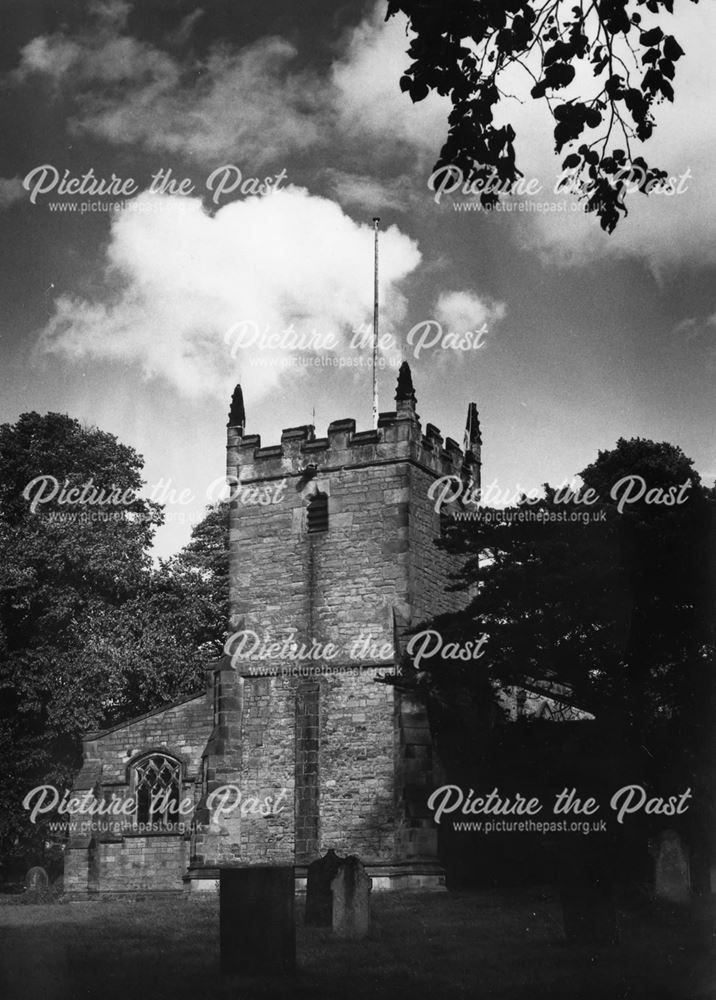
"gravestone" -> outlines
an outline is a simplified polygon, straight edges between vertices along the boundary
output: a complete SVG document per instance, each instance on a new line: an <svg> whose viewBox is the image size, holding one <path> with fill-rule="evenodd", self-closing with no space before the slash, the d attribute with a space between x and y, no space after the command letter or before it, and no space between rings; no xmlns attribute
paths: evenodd
<svg viewBox="0 0 716 1000"><path fill-rule="evenodd" d="M566 848L560 860L559 878L565 936L568 942L575 944L600 945L609 945L618 943L616 912L608 863L604 854L598 850L590 850L586 847Z"/></svg>
<svg viewBox="0 0 716 1000"><path fill-rule="evenodd" d="M29 869L25 878L25 888L27 893L39 897L44 895L48 892L49 884L49 879L47 873L43 867L39 866L34 866Z"/></svg>
<svg viewBox="0 0 716 1000"><path fill-rule="evenodd" d="M366 873L363 865L356 856L348 856L341 864L331 883L332 901L332 926L334 934L338 937L349 939L361 939L367 935L370 925L370 894L372 886L372 880Z"/></svg>
<svg viewBox="0 0 716 1000"><path fill-rule="evenodd" d="M308 866L307 873L305 923L314 926L332 926L333 899L331 889L331 883L345 859L342 859L330 848L324 857L313 862Z"/></svg>
<svg viewBox="0 0 716 1000"><path fill-rule="evenodd" d="M673 830L665 830L659 835L657 850L655 870L655 894L657 898L675 903L687 903L690 898L690 889L689 868L687 855L679 834Z"/></svg>
<svg viewBox="0 0 716 1000"><path fill-rule="evenodd" d="M295 971L295 930L294 907L295 880L293 867L254 866L245 868L220 868L220 939L221 969L222 973L292 975Z"/></svg>

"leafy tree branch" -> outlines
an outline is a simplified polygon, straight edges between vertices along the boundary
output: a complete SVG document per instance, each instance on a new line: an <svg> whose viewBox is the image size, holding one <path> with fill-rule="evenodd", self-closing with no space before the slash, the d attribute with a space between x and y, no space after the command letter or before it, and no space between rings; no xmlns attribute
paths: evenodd
<svg viewBox="0 0 716 1000"><path fill-rule="evenodd" d="M674 0L582 0L571 6L560 0L499 0L388 0L386 19L403 12L414 34L407 52L412 61L399 82L415 103L434 92L451 100L447 138L434 169L451 166L460 169L468 190L479 194L482 205L491 206L523 176L517 165L514 127L495 124L495 113L508 94L502 79L511 66L521 67L531 79L530 98L545 101L555 123L553 133L556 153L566 153L561 165L569 176L569 191L576 192L606 231L611 232L628 212L625 196L632 190L647 194L669 184L666 171L649 164L632 146L647 142L656 126L655 109L662 101L674 101L675 65L684 53L676 38L664 30L665 17L674 13ZM585 76L595 80L594 92L589 96Z"/></svg>

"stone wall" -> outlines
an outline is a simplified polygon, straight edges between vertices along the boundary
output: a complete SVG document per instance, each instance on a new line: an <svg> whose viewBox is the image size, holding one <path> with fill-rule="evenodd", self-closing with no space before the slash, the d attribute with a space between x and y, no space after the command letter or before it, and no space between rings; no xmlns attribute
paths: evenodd
<svg viewBox="0 0 716 1000"><path fill-rule="evenodd" d="M234 779L244 795L275 799L285 791L279 813L263 816L239 811L227 817L225 825L231 834L223 848L222 862L293 864L295 844L294 825L294 798L295 682L289 678L275 677L246 677L243 682L243 705L241 731L241 769Z"/></svg>
<svg viewBox="0 0 716 1000"><path fill-rule="evenodd" d="M322 679L320 781L320 816L321 854L332 847L341 855L358 854L365 863L392 862L396 860L396 781L395 690L393 686L376 682L376 677L385 672L380 668L369 668L356 673Z"/></svg>
<svg viewBox="0 0 716 1000"><path fill-rule="evenodd" d="M149 891L183 891L183 880L188 864L188 843L185 837L159 834L148 836L126 836L119 842L99 843L97 861L101 892L118 893L129 892L133 894Z"/></svg>
<svg viewBox="0 0 716 1000"><path fill-rule="evenodd" d="M321 687L319 678L297 681L295 701L295 766L294 783L295 805L295 863L308 863L320 854L320 832L319 767Z"/></svg>
<svg viewBox="0 0 716 1000"><path fill-rule="evenodd" d="M185 768L184 777L189 784L195 781L201 770L201 759L213 721L213 709L206 694L202 694L148 714L100 733L88 734L84 741L84 755L91 758L97 756L102 762L102 786L117 785L126 787L128 775L127 769L129 762L139 754L152 750L163 750L182 761Z"/></svg>
<svg viewBox="0 0 716 1000"><path fill-rule="evenodd" d="M155 890L181 890L188 863L188 840L192 814L188 812L178 820L184 824L184 832L140 834L126 831L133 818L109 815L105 817L77 816L72 818L65 867L65 891L73 898L102 891L116 893ZM202 754L212 727L213 712L208 696L204 694L146 715L103 732L89 734L83 742L83 766L73 786L77 796L90 789L98 789L105 802L131 799L133 795L131 765L135 759L153 751L164 752L182 763L180 798L196 802L200 793Z"/></svg>
<svg viewBox="0 0 716 1000"><path fill-rule="evenodd" d="M410 565L410 601L413 625L428 620L436 615L451 611L467 602L465 595L447 592L446 588L458 566L455 557L437 547L434 542L441 537L441 521L439 513L435 511L435 501L430 499L428 492L430 487L435 481L435 476L423 469L412 467L410 471L409 484L411 500L409 540L411 556Z"/></svg>
<svg viewBox="0 0 716 1000"><path fill-rule="evenodd" d="M274 652L271 659L235 655L233 661L243 678L240 782L250 780L269 789L289 778L296 795L279 839L235 833L242 862L285 861L284 851L294 849L297 863L307 863L328 849L359 854L367 863L388 864L436 854L434 833L408 797L424 799L432 777L432 747L424 711L404 705L395 688L379 679L395 671L404 629L435 613L453 608L460 598L443 594L451 558L435 548L441 522L428 495L429 485L441 475L459 474L463 456L453 441L444 446L436 427L424 436L412 406L396 414L382 414L380 430L356 433L353 420L333 421L326 438L316 439L311 428L284 430L280 445L262 448L259 437L229 433L228 474L244 486L244 496L265 496L272 488L281 499L272 504L233 502L231 514L231 600L233 628L241 634L256 633L265 654L270 643L279 651L289 635L297 648L293 658ZM310 533L307 524L307 506L316 492L328 496L328 532Z"/></svg>

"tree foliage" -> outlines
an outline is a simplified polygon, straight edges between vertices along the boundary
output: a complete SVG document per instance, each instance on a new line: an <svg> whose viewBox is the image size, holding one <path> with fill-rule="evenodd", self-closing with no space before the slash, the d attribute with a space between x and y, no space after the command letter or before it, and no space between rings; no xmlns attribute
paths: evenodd
<svg viewBox="0 0 716 1000"><path fill-rule="evenodd" d="M37 783L68 786L79 761L81 734L115 723L203 689L205 664L219 652L228 619L228 519L225 505L214 507L194 530L186 550L156 568L151 565L150 545L163 516L160 505L142 498L142 457L111 435L60 414L29 413L0 428L0 750L4 763L0 784L3 806L0 836L4 848L29 832L21 798Z"/></svg>
<svg viewBox="0 0 716 1000"><path fill-rule="evenodd" d="M545 485L545 496L536 503L525 500L505 512L483 507L478 520L453 519L442 545L462 560L455 586L471 595L463 611L438 617L429 624L448 641L463 645L482 633L489 636L483 657L476 661L427 660L418 672L408 671L408 678L447 731L464 733L465 745L459 752L471 754L470 734L485 733L485 720L494 710L493 685L564 685L580 707L612 720L637 742L666 725L687 754L690 746L696 759L710 737L713 714L713 673L716 638L713 567L715 493L702 485L689 459L677 448L640 439L622 440L581 472L582 487L558 489Z"/></svg>
<svg viewBox="0 0 716 1000"><path fill-rule="evenodd" d="M573 177L572 185L609 233L627 212L626 195L631 188L647 193L666 182L666 171L649 165L638 150L656 128L655 107L663 101L673 101L676 64L684 53L675 37L667 32L667 15L673 14L674 0L580 0L575 4L549 0L388 0L387 19L402 10L415 34L407 51L412 60L399 84L416 103L433 91L452 100L448 135L435 168L456 166L480 194L482 205L494 205L499 197L495 184L504 192L522 176L517 166L515 129L510 124L498 125L494 119L498 105L506 96L507 81L517 66L524 72L533 99L546 101L554 122L555 152L567 152L562 165Z"/></svg>
<svg viewBox="0 0 716 1000"><path fill-rule="evenodd" d="M143 584L150 571L148 548L161 516L158 506L140 498L142 459L137 453L107 434L64 415L26 413L13 425L0 426L0 649L0 739L6 763L2 778L6 816L17 820L17 798L41 777L62 781L76 762L79 733L100 723L106 705L116 700L116 680L105 662L84 656L86 639L112 611L127 601ZM86 497L122 497L123 503L77 503L84 488Z"/></svg>
<svg viewBox="0 0 716 1000"><path fill-rule="evenodd" d="M113 709L113 717L121 720L203 690L207 663L221 655L228 628L228 504L222 503L209 508L204 519L193 528L190 542L177 555L162 563L152 572L139 592L119 610L112 613L108 631L96 629L91 640L115 660L115 671L122 676L122 701ZM88 648L85 655L94 655Z"/></svg>

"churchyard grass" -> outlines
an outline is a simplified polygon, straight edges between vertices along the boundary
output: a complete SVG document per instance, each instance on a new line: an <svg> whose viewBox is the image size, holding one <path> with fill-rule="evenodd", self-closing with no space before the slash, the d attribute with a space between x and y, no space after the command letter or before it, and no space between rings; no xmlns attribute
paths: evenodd
<svg viewBox="0 0 716 1000"><path fill-rule="evenodd" d="M0 995L6 1000L210 1000L266 998L430 1000L487 997L493 1000L616 1000L643 996L653 1000L708 1000L714 976L707 964L713 925L713 899L697 900L683 910L643 905L620 910L621 942L615 947L568 946L562 936L561 909L554 890L499 890L466 893L373 894L371 932L365 941L349 942L334 939L328 929L303 926L303 899L297 901L297 976L290 985L275 979L222 977L219 972L219 933L218 898L206 898L22 905L10 897L0 897Z"/></svg>

